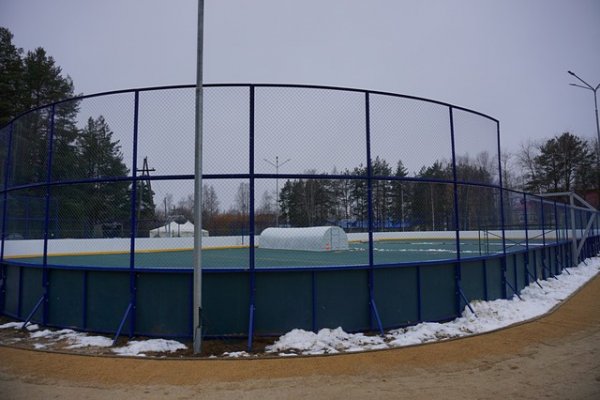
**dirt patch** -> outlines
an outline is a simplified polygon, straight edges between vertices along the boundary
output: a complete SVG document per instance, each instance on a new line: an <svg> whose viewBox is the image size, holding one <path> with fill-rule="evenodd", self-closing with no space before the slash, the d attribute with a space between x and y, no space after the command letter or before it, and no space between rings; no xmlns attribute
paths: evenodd
<svg viewBox="0 0 600 400"><path fill-rule="evenodd" d="M597 276L554 312L538 320L492 333L445 342L391 350L331 356L241 360L205 359L145 359L48 353L0 346L0 398L33 400L50 398L129 399L197 398L210 399L224 398L239 399L322 398L333 399L376 398L380 399L413 398L513 398L600 399L600 277Z"/></svg>

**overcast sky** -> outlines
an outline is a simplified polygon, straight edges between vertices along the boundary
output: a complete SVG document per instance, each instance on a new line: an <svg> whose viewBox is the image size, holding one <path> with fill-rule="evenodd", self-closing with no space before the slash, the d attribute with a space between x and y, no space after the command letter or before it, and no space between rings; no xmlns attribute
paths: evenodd
<svg viewBox="0 0 600 400"><path fill-rule="evenodd" d="M347 0L205 0L205 83L255 82L332 85L394 92L430 98L478 110L500 120L503 146L514 151L525 138L546 138L569 130L581 136L596 137L592 91L569 87L574 80L565 72L570 69L594 86L600 83L600 0L459 0L455 1ZM196 31L196 0L126 0L81 1L75 0L0 0L0 25L11 29L16 46L29 50L42 45L74 81L76 92L85 94L125 88L195 83Z"/></svg>

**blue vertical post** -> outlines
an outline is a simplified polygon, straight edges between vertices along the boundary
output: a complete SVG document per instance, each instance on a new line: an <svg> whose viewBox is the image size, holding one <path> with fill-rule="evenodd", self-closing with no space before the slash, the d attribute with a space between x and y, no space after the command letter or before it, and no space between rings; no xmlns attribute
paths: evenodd
<svg viewBox="0 0 600 400"><path fill-rule="evenodd" d="M23 296L22 297L23 289L23 271L24 267L22 266L18 266L18 288L17 309L17 318L19 318L22 316Z"/></svg>
<svg viewBox="0 0 600 400"><path fill-rule="evenodd" d="M558 212L557 201L555 200L553 201L554 205L554 210L555 228L555 232L556 238L555 242L556 244L554 253L555 257L556 273L560 272L561 269L562 271L562 264L560 260L559 251L559 246L560 240Z"/></svg>
<svg viewBox="0 0 600 400"><path fill-rule="evenodd" d="M384 332L377 308L375 299L374 284L375 277L374 274L374 264L373 221L373 175L371 153L370 101L369 92L365 92L365 119L367 171L367 192L368 214L368 235L369 245L368 249L369 263L368 284L370 308L370 328L374 330L374 321L376 324L382 336Z"/></svg>
<svg viewBox="0 0 600 400"><path fill-rule="evenodd" d="M46 325L48 321L48 317L49 309L48 305L49 285L48 261L47 257L48 251L49 224L50 218L50 205L52 172L53 144L55 125L54 123L55 119L56 106L52 104L48 133L47 166L46 185L44 223L43 240L42 287L43 285L43 312L42 320L44 325Z"/></svg>
<svg viewBox="0 0 600 400"><path fill-rule="evenodd" d="M247 347L250 352L252 350L255 322L255 309L256 287L255 264L255 225L254 202L255 179L254 174L254 156L255 128L255 85L250 85L249 124L249 213L249 286L249 316L248 339Z"/></svg>
<svg viewBox="0 0 600 400"><path fill-rule="evenodd" d="M526 250L524 264L525 262L525 269L526 277L525 282L529 283L529 275L532 275L529 271L529 247L528 226L528 222L527 199L527 195L523 191L523 210L525 226L525 248Z"/></svg>
<svg viewBox="0 0 600 400"><path fill-rule="evenodd" d="M87 330L88 318L88 271L84 269L82 279L82 324L83 330Z"/></svg>
<svg viewBox="0 0 600 400"><path fill-rule="evenodd" d="M579 229L578 227L579 232L578 234L580 237L580 241L581 249L579 253L580 257L580 262L584 261L586 257L585 248L586 248L585 243L586 241L584 236L583 235L585 225L583 216L585 211L579 210L578 214L578 223ZM583 244L582 246L581 244L582 242Z"/></svg>
<svg viewBox="0 0 600 400"><path fill-rule="evenodd" d="M365 126L367 158L367 197L369 232L369 275L368 282L369 290L370 316L369 320L371 331L374 327L372 322L376 323L380 333L383 337L383 326L377 310L377 304L375 300L375 260L373 254L373 172L373 165L371 157L371 108L369 92L365 92Z"/></svg>
<svg viewBox="0 0 600 400"><path fill-rule="evenodd" d="M311 273L311 299L312 303L311 316L312 316L311 321L311 327L313 332L317 334L317 297L316 272L313 270Z"/></svg>
<svg viewBox="0 0 600 400"><path fill-rule="evenodd" d="M598 255L599 247L598 228L599 230L598 221L598 213L596 213L594 229L594 234L596 245L594 252L594 256L596 256Z"/></svg>
<svg viewBox="0 0 600 400"><path fill-rule="evenodd" d="M502 174L501 157L500 130L500 125L498 121L496 121L497 133L497 144L498 166L499 179L500 205L500 216L502 239L502 248L503 254L501 260L502 277L503 283L502 292L503 298L507 298L507 284L510 285L507 280L506 275L506 263L507 259L506 252L505 221L504 208L504 194Z"/></svg>
<svg viewBox="0 0 600 400"><path fill-rule="evenodd" d="M417 310L418 320L419 322L423 322L423 315L422 304L423 300L422 295L422 287L421 266L417 264L416 268L417 276Z"/></svg>
<svg viewBox="0 0 600 400"><path fill-rule="evenodd" d="M137 89L134 94L134 112L132 166L132 180L131 203L131 224L130 247L130 263L129 267L130 275L129 284L130 288L130 301L128 310L130 310L129 329L129 338L134 335L136 324L136 313L137 303L136 305L137 292L135 266L135 255L137 227L137 190L138 182L137 178L138 138L139 100L139 92Z"/></svg>
<svg viewBox="0 0 600 400"><path fill-rule="evenodd" d="M454 270L456 290L455 296L456 314L458 317L461 313L461 297L462 293L461 282L461 257L460 234L460 224L458 198L458 181L456 163L456 154L453 107L449 107L449 119L450 127L451 149L452 163L453 183L452 181L453 189L454 225L455 235L456 261Z"/></svg>
<svg viewBox="0 0 600 400"><path fill-rule="evenodd" d="M519 291L522 289L519 287L518 280L518 275L517 258L517 254L513 254L512 256L513 262L513 266L514 282L514 286L517 291ZM525 286L524 284L523 287Z"/></svg>
<svg viewBox="0 0 600 400"><path fill-rule="evenodd" d="M3 197L2 227L1 235L0 254L0 262L4 262L5 239L6 235L7 223L8 197L8 190L10 175L10 167L12 155L12 149L13 129L14 123L11 123L9 127L8 138L7 153L5 163L5 170L3 190L4 190Z"/></svg>
<svg viewBox="0 0 600 400"><path fill-rule="evenodd" d="M565 259L564 261L565 265L570 266L571 260L572 262L572 257L570 252L571 246L568 244L570 243L569 238L569 207L566 205L563 206L565 216L564 217L564 234L566 245L564 245L565 251Z"/></svg>
<svg viewBox="0 0 600 400"><path fill-rule="evenodd" d="M563 251L563 263L566 268L570 266L570 261L569 263L570 258L569 247L568 242L569 244L568 226L569 222L568 217L568 210L567 206L563 203L563 210L564 214L563 221L564 219L563 236L563 245L562 243Z"/></svg>
<svg viewBox="0 0 600 400"><path fill-rule="evenodd" d="M484 299L485 301L489 301L489 291L488 286L487 267L487 263L486 259L482 259L483 271L483 279Z"/></svg>
<svg viewBox="0 0 600 400"><path fill-rule="evenodd" d="M546 272L548 268L546 264L546 251L545 228L545 222L544 203L544 199L540 196L540 213L542 236L541 258L542 268L542 278L545 279L547 278Z"/></svg>
<svg viewBox="0 0 600 400"><path fill-rule="evenodd" d="M13 124L11 122L8 132L8 139L5 164L5 171L3 190L4 190L2 208L2 225L0 247L0 263L4 262L4 249L6 233L8 202L8 183L10 175L9 171L10 167L12 150ZM6 271L6 267L2 264L2 268L0 271L0 280L3 284L0 288L0 310L4 310L5 303Z"/></svg>
<svg viewBox="0 0 600 400"><path fill-rule="evenodd" d="M368 91L365 95L365 129L366 151L367 192L368 218L368 253L369 273L368 278L369 300L372 305L374 291L373 286L374 274L373 269L374 265L373 236L373 211L372 188L372 167L370 143L370 99ZM373 317L372 308L370 308L370 328L373 329Z"/></svg>

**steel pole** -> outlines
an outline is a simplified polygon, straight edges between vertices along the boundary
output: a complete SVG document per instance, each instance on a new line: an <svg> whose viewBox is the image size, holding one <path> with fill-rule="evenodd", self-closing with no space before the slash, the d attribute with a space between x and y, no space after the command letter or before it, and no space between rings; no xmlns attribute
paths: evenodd
<svg viewBox="0 0 600 400"><path fill-rule="evenodd" d="M600 156L600 126L598 114L597 89L600 88L600 84L592 91L594 92L595 112L596 122L597 134L597 138L598 142L597 142L599 154L599 158Z"/></svg>
<svg viewBox="0 0 600 400"><path fill-rule="evenodd" d="M202 154L203 120L203 40L204 18L204 0L198 0L197 56L197 64L195 110L195 158L194 201L194 222L195 226L194 233L193 271L193 349L195 354L201 353L202 331L202 264L201 260L202 250Z"/></svg>
<svg viewBox="0 0 600 400"><path fill-rule="evenodd" d="M279 213L280 215L279 204L277 198L279 195L279 159L277 155L276 157L276 188L275 199L277 207L276 218L276 227L279 227Z"/></svg>
<svg viewBox="0 0 600 400"><path fill-rule="evenodd" d="M288 159L281 163L279 163L279 158L277 155L275 158L275 163L272 162L266 159L262 159L266 162L271 165L275 167L276 175L276 188L275 199L277 211L276 218L276 226L279 227L279 218L280 208L278 199L279 195L279 167L291 161L291 159Z"/></svg>
<svg viewBox="0 0 600 400"><path fill-rule="evenodd" d="M597 133L598 147L598 157L600 157L600 124L598 116L597 92L600 87L599 83L595 88L591 85L585 81L573 72L569 70L567 71L570 75L574 77L584 84L584 85L570 83L571 87L572 86L590 90L594 93L595 113Z"/></svg>

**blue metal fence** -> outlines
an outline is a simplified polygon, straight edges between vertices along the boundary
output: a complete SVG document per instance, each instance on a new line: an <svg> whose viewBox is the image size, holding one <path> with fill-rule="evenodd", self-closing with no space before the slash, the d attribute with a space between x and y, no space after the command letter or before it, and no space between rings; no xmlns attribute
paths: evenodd
<svg viewBox="0 0 600 400"><path fill-rule="evenodd" d="M555 276L573 263L574 247L570 239L583 233L588 220L593 219L592 233L585 241L579 260L599 252L598 215L577 207L503 188L500 154L500 129L498 120L475 111L437 101L390 93L330 87L258 84L206 85L204 180L207 184L204 202L211 236L238 236L248 248L248 264L235 269L205 271L207 336L247 335L250 347L255 334L278 334L296 326L312 330L340 325L349 330L380 330L430 320L444 320L456 317L472 299L506 298L517 295L530 282ZM193 172L193 85L108 92L75 98L25 112L0 130L1 267L0 309L4 315L54 326L67 326L102 332L191 337L191 270L147 269L136 264L136 253L153 230L188 214ZM368 260L361 265L263 269L256 265L255 247L261 230L281 219L283 226L337 224L367 235ZM400 255L394 263L378 263L375 235L390 231L452 233L456 257L440 261L405 262ZM128 263L117 268L58 266L49 261L50 247L60 240L108 236L104 226L112 226L110 235L128 238L129 242L110 249L129 253ZM475 231L481 244L490 246L490 235L501 243L500 249L466 259L461 254L461 243ZM26 246L29 252L43 255L39 264L19 262L17 246ZM268 172L270 156L284 156L291 160L284 171ZM95 251L82 241L74 241L74 254ZM166 303L156 302L156 290L166 294ZM281 190L272 195L280 180L286 180Z"/></svg>

